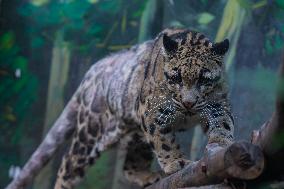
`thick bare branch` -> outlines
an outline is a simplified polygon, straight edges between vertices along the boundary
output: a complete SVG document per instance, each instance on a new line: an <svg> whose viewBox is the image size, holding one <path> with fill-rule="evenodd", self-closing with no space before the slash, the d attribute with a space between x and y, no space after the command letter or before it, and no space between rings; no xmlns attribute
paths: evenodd
<svg viewBox="0 0 284 189"><path fill-rule="evenodd" d="M229 185L225 183L220 183L222 184L210 185L195 187L178 188L181 189L236 189L234 188Z"/></svg>
<svg viewBox="0 0 284 189"><path fill-rule="evenodd" d="M186 187L207 185L208 184L220 183L222 181L226 178L253 179L259 176L262 172L264 168L264 158L260 148L247 142L243 141L241 142L237 142L226 148L222 148L216 144L211 144L206 147L206 152L202 159L189 165L180 171L167 177L156 183L146 188L149 189L160 189L165 188L170 189Z"/></svg>

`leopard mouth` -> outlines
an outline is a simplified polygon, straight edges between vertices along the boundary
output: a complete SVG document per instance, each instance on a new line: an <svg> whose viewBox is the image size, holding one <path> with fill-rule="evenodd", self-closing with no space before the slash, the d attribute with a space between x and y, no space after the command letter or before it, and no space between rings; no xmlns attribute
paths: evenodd
<svg viewBox="0 0 284 189"><path fill-rule="evenodd" d="M198 112L199 112L207 106L207 103L203 101L204 102L197 101L190 107L188 107L185 103L181 102L174 98L173 97L173 102L174 102L177 108L177 110L178 110L186 114L193 114L193 115L197 113Z"/></svg>
<svg viewBox="0 0 284 189"><path fill-rule="evenodd" d="M200 110L204 109L207 105L207 103L203 101L203 102L200 103L196 103L196 106L194 108L199 111Z"/></svg>
<svg viewBox="0 0 284 189"><path fill-rule="evenodd" d="M184 107L186 109L185 114L191 116L193 116L201 112L202 112L203 109L206 108L207 104L208 103L204 102L201 104L200 105L197 101L193 107L189 109Z"/></svg>
<svg viewBox="0 0 284 189"><path fill-rule="evenodd" d="M196 102L189 106L187 104L183 103L184 108L188 110L188 111L192 111L195 112L201 110L206 107L207 103L203 101L203 102L196 101Z"/></svg>

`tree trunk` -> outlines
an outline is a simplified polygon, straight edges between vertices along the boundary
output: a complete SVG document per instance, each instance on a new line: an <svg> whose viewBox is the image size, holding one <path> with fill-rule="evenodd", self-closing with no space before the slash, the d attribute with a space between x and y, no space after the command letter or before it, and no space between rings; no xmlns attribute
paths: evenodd
<svg viewBox="0 0 284 189"><path fill-rule="evenodd" d="M150 0L152 1L148 1L145 9L141 18L140 25L139 35L138 40L140 42L151 39L157 35L162 29L163 25L164 5L164 4L163 0Z"/></svg>
<svg viewBox="0 0 284 189"><path fill-rule="evenodd" d="M235 188L234 188L227 184L223 183L222 184L210 185L197 187L193 187L179 188L180 189L237 189Z"/></svg>
<svg viewBox="0 0 284 189"><path fill-rule="evenodd" d="M62 111L65 105L64 98L64 91L67 80L69 67L70 57L70 50L67 43L63 40L63 32L59 31L56 36L54 44L54 47L52 51L52 58L50 76L48 87L47 107L46 108L44 127L43 134L42 136L45 137L48 131L54 122L58 117ZM54 180L55 176L54 173L56 172L53 167L53 161L50 161L40 174L36 177L35 181L34 188L48 189L52 187L52 183L51 180Z"/></svg>
<svg viewBox="0 0 284 189"><path fill-rule="evenodd" d="M192 140L191 144L190 155L190 160L195 161L199 159L200 159L202 151L202 150L206 144L206 137L200 125L197 125L193 130Z"/></svg>

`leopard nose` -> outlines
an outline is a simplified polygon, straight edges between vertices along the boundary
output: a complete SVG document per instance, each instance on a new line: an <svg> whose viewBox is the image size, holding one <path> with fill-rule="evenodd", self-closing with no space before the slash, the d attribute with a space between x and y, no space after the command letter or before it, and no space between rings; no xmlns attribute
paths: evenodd
<svg viewBox="0 0 284 189"><path fill-rule="evenodd" d="M189 109L193 107L195 103L190 101L186 101L182 103L184 104L184 106Z"/></svg>

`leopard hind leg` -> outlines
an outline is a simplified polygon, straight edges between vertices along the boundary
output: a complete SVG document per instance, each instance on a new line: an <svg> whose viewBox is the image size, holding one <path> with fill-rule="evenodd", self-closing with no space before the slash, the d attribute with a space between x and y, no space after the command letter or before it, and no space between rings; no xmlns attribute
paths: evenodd
<svg viewBox="0 0 284 189"><path fill-rule="evenodd" d="M98 149L95 144L95 139L89 136L85 133L79 133L84 131L78 131L80 132L76 132L75 136L72 141L71 146L69 150L65 155L64 157L57 175L57 181L56 179L55 189L70 189L74 187L80 181L81 181L84 176L87 167L91 166L99 156L100 155L100 151Z"/></svg>
<svg viewBox="0 0 284 189"><path fill-rule="evenodd" d="M153 158L153 153L150 146L146 141L144 137L142 132L135 132L130 135L126 141L126 149L127 151L123 169L124 173L125 176L127 180L133 183L135 183L142 187L145 187L154 183L161 179L161 177L160 173L151 171L151 165Z"/></svg>
<svg viewBox="0 0 284 189"><path fill-rule="evenodd" d="M97 118L93 116L89 116L87 121L80 123L77 127L72 140L70 149L65 155L62 162L58 172L56 181L55 185L55 189L71 189L81 181L84 176L86 168L92 165L99 156L101 151L103 150L102 145L103 141L101 140L99 136L103 135L102 129L102 125L98 124L93 120L97 120Z"/></svg>

